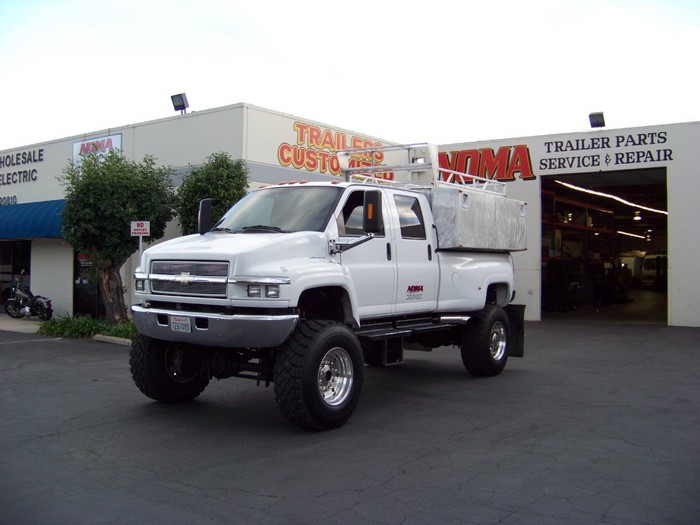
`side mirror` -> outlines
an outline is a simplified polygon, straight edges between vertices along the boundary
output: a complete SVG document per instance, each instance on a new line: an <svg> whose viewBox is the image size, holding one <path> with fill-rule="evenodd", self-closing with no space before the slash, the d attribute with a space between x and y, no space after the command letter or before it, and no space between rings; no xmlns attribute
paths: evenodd
<svg viewBox="0 0 700 525"><path fill-rule="evenodd" d="M210 198L200 200L198 216L198 231L200 235L202 235L207 232L211 230L212 222L212 199Z"/></svg>
<svg viewBox="0 0 700 525"><path fill-rule="evenodd" d="M369 190L364 192L363 227L364 233L372 233L376 234L381 233L382 221L382 193L377 190Z"/></svg>

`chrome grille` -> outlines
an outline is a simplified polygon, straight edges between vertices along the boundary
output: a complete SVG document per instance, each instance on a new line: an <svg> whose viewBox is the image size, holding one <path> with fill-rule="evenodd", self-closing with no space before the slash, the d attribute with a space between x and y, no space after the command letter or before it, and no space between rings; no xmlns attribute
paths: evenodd
<svg viewBox="0 0 700 525"><path fill-rule="evenodd" d="M155 294L161 294L185 296L212 297L226 297L228 262L200 261L153 261L151 265L151 272L149 276L151 283L151 291Z"/></svg>
<svg viewBox="0 0 700 525"><path fill-rule="evenodd" d="M228 262L215 262L205 261L201 262L191 261L152 261L151 273L158 274L163 274L178 275L184 273L189 273L193 275L206 276L228 276Z"/></svg>

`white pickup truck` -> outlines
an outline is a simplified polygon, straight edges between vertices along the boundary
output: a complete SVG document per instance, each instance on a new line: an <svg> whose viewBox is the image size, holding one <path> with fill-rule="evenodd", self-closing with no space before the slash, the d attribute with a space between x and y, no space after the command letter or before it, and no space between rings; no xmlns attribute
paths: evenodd
<svg viewBox="0 0 700 525"><path fill-rule="evenodd" d="M365 366L382 366L403 361L404 349L429 351L449 344L460 348L465 369L476 377L500 374L509 356L523 357L524 306L514 305L514 277L511 251L525 249L525 203L506 198L504 186L438 168L436 150L432 145L422 144L379 148L343 151L336 153L345 175L326 182L294 182L254 190L232 207L212 228L206 200L200 210L200 233L163 242L146 250L135 273L136 304L131 309L137 332L131 348L130 367L135 384L147 397L170 404L196 399L212 378L242 377L273 385L276 399L286 418L303 427L320 431L337 427L348 421L360 399Z"/></svg>

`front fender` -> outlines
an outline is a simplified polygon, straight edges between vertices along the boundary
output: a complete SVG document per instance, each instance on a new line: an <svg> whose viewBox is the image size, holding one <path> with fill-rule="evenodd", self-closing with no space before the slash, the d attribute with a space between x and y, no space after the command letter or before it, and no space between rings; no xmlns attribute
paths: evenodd
<svg viewBox="0 0 700 525"><path fill-rule="evenodd" d="M348 297L350 305L352 318L359 325L358 306L357 297L352 279L343 267L336 262L326 262L315 264L306 264L300 267L295 270L289 269L293 275L289 275L291 279L290 300L290 305L294 307L298 306L301 297L303 293L309 290L323 288L334 287L343 289L346 293Z"/></svg>

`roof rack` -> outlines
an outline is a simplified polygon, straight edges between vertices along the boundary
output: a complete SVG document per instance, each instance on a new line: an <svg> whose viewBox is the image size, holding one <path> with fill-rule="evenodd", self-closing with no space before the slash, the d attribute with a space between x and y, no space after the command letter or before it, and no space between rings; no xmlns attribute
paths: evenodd
<svg viewBox="0 0 700 525"><path fill-rule="evenodd" d="M397 185L409 188L413 187L422 188L429 186L444 186L462 189L466 188L506 196L506 183L439 167L437 146L429 143L416 143L412 144L377 146L337 150L337 157L345 180L365 183Z"/></svg>

